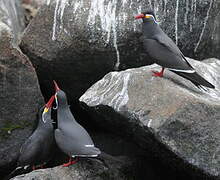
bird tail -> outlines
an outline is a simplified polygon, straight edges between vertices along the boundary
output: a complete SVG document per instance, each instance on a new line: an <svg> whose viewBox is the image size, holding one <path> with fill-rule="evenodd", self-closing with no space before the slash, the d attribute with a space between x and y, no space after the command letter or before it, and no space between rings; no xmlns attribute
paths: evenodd
<svg viewBox="0 0 220 180"><path fill-rule="evenodd" d="M197 73L196 72L192 73L187 73L178 71L174 71L170 70L173 72L189 80L195 85L200 88L202 86L208 87L209 88L213 88L214 90L215 86L210 83L202 77Z"/></svg>
<svg viewBox="0 0 220 180"><path fill-rule="evenodd" d="M27 173L29 171L24 171L26 170L22 167L18 167L15 169L9 174L2 179L5 180L9 180L14 177L21 174Z"/></svg>

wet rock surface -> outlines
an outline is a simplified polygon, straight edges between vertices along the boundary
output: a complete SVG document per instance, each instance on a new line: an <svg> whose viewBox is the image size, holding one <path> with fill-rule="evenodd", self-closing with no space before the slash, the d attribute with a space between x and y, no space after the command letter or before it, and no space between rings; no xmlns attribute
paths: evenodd
<svg viewBox="0 0 220 180"><path fill-rule="evenodd" d="M1 104L0 109L0 174L2 175L7 172L15 166L20 147L26 138L29 136L33 129L33 127L36 122L36 116L39 106L43 104L43 99L40 90L36 73L30 61L18 48L14 47L13 42L14 37L12 29L0 20L0 100Z"/></svg>
<svg viewBox="0 0 220 180"><path fill-rule="evenodd" d="M158 20L164 30L178 45L185 55L198 58L209 57L219 57L219 21L218 10L220 3L214 0L208 1L158 1L117 1L113 0L93 1L77 1L79 0L62 1L48 0L40 9L37 14L26 30L20 46L30 59L36 68L43 92L46 96L51 88L50 83L52 79L56 79L63 89L70 94L70 99L78 99L90 86L107 73L115 69L120 70L150 64L152 61L143 53L141 27L143 22L134 19L133 16L150 7L155 9Z"/></svg>
<svg viewBox="0 0 220 180"><path fill-rule="evenodd" d="M13 34L13 43L16 45L18 43L25 26L24 25L24 15L23 10L21 6L21 1L7 0L0 0L0 22L4 23L5 24L12 30Z"/></svg>
<svg viewBox="0 0 220 180"><path fill-rule="evenodd" d="M101 28L102 24L97 22L98 26L96 27L91 23L95 23L93 19L89 20L89 14L94 10L89 11L90 6L92 6L91 1L86 1L82 4L73 0L68 3L67 1L51 1L47 6L46 4L42 7L25 32L21 45L22 50L28 55L36 68L42 88L43 94L47 94L48 89L52 89L49 85L52 79L56 79L63 89L71 94L71 99L78 99L91 85L108 72L119 66L118 60L120 59L120 67L129 66L142 65L148 63L143 59L143 55L136 53L136 45L139 38L133 33L129 34L129 29L134 27L133 26L128 28L125 33L127 38L120 43L112 29L115 22L115 20L110 18L106 19L105 25L107 29L103 32ZM120 57L118 57L118 49L125 45L128 49L124 52L121 51ZM77 3L84 7L77 9ZM128 54L128 51L134 50L132 54Z"/></svg>
<svg viewBox="0 0 220 180"><path fill-rule="evenodd" d="M116 158L105 154L105 158L100 160L101 159L83 159L81 160L77 163L73 165L68 167L64 167L60 166L57 167L34 171L28 174L23 175L13 178L13 180L39 180L43 179L52 180L73 180L71 179L78 180L86 180L84 179L93 180L114 179L123 180L128 179L133 177L132 170L132 160L122 157L120 157Z"/></svg>
<svg viewBox="0 0 220 180"><path fill-rule="evenodd" d="M175 169L183 169L199 178L216 179L220 178L219 160L220 155L219 146L220 138L219 134L220 104L219 94L220 86L219 82L220 78L219 72L220 66L219 60L215 59L208 59L203 63L189 59L190 62L200 74L216 86L215 90L209 89L206 91L201 91L188 81L167 70L163 78L153 77L151 70L159 69L158 65L154 65L118 72L111 72L105 76L90 88L86 92L80 99L82 106L93 118L100 127L121 135L129 137L143 148L152 151L158 157Z"/></svg>

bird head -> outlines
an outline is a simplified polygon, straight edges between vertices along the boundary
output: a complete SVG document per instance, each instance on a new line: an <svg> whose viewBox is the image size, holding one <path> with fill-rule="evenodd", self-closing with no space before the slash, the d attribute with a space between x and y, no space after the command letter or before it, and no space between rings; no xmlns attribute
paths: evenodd
<svg viewBox="0 0 220 180"><path fill-rule="evenodd" d="M42 115L42 119L45 124L49 118L50 120L51 118L51 109L53 102L55 98L54 94L52 97L51 95L51 97L47 103L44 107Z"/></svg>
<svg viewBox="0 0 220 180"><path fill-rule="evenodd" d="M135 15L135 19L142 19L144 23L145 22L153 22L157 23L154 11L153 10L149 10L147 11L142 13L136 16Z"/></svg>
<svg viewBox="0 0 220 180"><path fill-rule="evenodd" d="M56 107L55 109L59 108L58 107L58 105L64 105L62 106L68 105L66 96L65 92L61 90L55 80L53 81L54 83L55 91L56 91L55 95Z"/></svg>

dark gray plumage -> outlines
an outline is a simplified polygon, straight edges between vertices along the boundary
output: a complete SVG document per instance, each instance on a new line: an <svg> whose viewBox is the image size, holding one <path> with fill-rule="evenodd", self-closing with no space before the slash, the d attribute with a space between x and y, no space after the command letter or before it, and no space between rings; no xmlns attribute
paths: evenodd
<svg viewBox="0 0 220 180"><path fill-rule="evenodd" d="M163 31L158 24L155 17L154 12L150 10L138 16L136 16L136 19L142 18L143 20L143 28L144 44L144 48L151 58L155 60L155 63L162 66L163 68L161 72L155 72L154 75L157 76L162 76L164 68L168 68L171 71L189 80L194 84L199 87L202 85L211 88L215 88L214 86L198 74L196 72L192 66L191 66L177 46Z"/></svg>
<svg viewBox="0 0 220 180"><path fill-rule="evenodd" d="M101 153L99 149L95 147L93 142L90 136L87 132L81 125L77 123L70 110L67 101L66 95L64 91L60 90L56 83L56 93L55 97L57 101L57 111L58 129L55 130L55 136L56 142L58 146L63 152L71 157L95 157L99 155Z"/></svg>
<svg viewBox="0 0 220 180"><path fill-rule="evenodd" d="M25 142L22 146L20 150L20 154L17 162L19 167L32 166L43 165L48 162L51 157L51 153L53 146L55 142L54 137L54 133L51 116L51 107L44 115L44 122L42 118L42 114L45 107L41 107L38 114L38 121L39 119L38 125L36 129L33 133Z"/></svg>

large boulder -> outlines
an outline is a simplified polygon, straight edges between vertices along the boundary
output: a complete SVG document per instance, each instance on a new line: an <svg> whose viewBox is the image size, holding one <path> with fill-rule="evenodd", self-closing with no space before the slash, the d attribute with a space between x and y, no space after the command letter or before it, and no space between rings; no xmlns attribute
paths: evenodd
<svg viewBox="0 0 220 180"><path fill-rule="evenodd" d="M155 9L158 19L162 27L178 44L186 55L195 56L195 52L199 57L208 56L206 57L220 56L218 49L219 45L218 37L219 25L219 21L217 15L220 2L214 1L193 1L191 4L189 0L183 1L140 1L134 0L128 1L104 0L100 1L94 0L66 0L62 1L48 0L41 8L36 16L27 28L20 45L23 51L29 56L37 71L44 95L50 94L49 89L51 89L51 80L56 79L63 89L69 93L70 99L77 98L81 96L83 92L104 75L114 69L118 70L150 64L151 62L143 52L141 33L141 26L142 22L134 19L134 15L150 7Z"/></svg>
<svg viewBox="0 0 220 180"><path fill-rule="evenodd" d="M0 172L1 176L16 165L16 162L20 147L26 138L29 136L33 129L33 127L36 123L36 114L38 110L39 106L43 104L43 99L40 90L35 70L32 65L28 58L17 48L12 45L14 37L11 29L4 23L0 21L0 105Z"/></svg>
<svg viewBox="0 0 220 180"><path fill-rule="evenodd" d="M151 71L160 69L158 65L154 65L118 72L113 72L109 73L91 87L86 92L80 99L83 108L91 115L98 125L105 129L107 129L123 136L130 137L144 149L151 150L155 155L174 168L183 169L199 177L209 177L220 178L220 117L220 61L216 59L207 59L205 63L189 59L189 62L196 68L197 72L216 86L215 90L211 89L201 90L196 87L189 81L167 70L163 78L153 77Z"/></svg>
<svg viewBox="0 0 220 180"><path fill-rule="evenodd" d="M11 29L12 29L13 35L13 41L14 45L18 45L16 44L18 43L25 26L24 21L24 13L21 5L21 1L19 0L13 1L15 0L0 0L0 21L4 23Z"/></svg>
<svg viewBox="0 0 220 180"><path fill-rule="evenodd" d="M53 180L64 180L62 179L69 180L102 180L104 179L109 180L114 179L121 180L125 180L129 179L133 177L132 166L132 162L130 159L124 158L117 158L117 159L110 156L106 158L101 160L95 159L87 159L79 161L78 163L67 168L60 166L52 168L45 169L39 170L34 171L28 174L18 176L12 179L13 180L38 180L42 179Z"/></svg>

